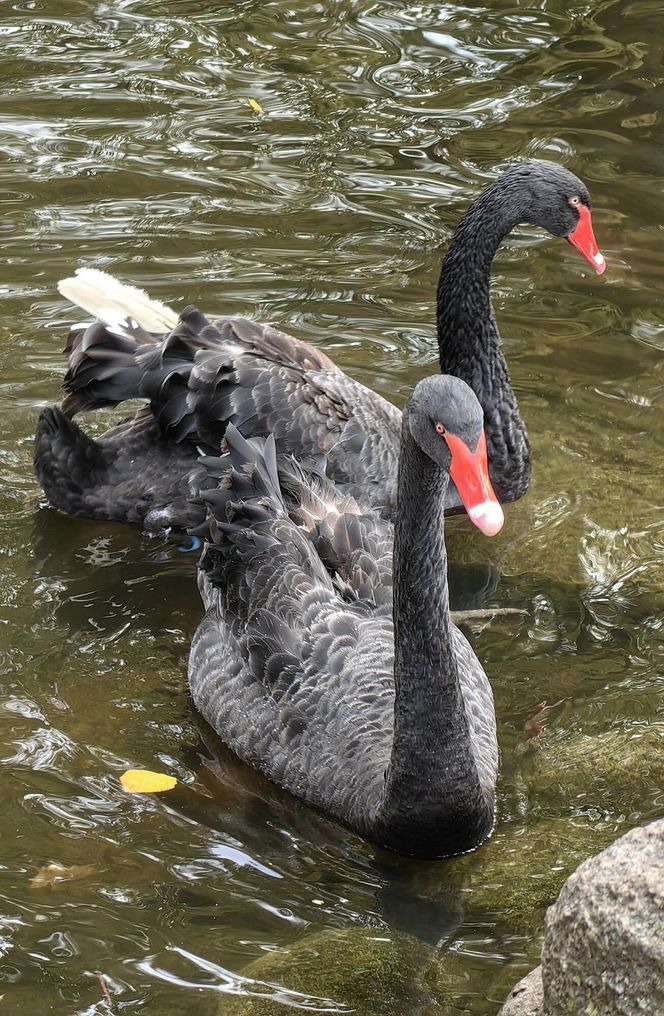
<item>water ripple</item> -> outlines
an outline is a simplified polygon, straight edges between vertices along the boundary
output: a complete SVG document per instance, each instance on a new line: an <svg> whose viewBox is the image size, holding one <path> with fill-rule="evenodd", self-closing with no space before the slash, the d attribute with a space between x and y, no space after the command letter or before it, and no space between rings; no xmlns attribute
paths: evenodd
<svg viewBox="0 0 664 1016"><path fill-rule="evenodd" d="M661 13L653 0L521 3L402 3L395 0L240 0L231 4L167 0L10 0L2 17L0 134L4 276L0 291L3 418L0 667L0 772L7 829L0 872L0 972L6 1004L22 1011L98 1012L104 1003L99 976L122 1012L216 1012L255 998L282 1009L347 1012L368 939L381 938L405 958L378 964L382 988L400 971L395 1011L493 1013L516 978L537 961L544 910L569 868L632 825L662 813L655 746L662 634L661 420L663 280ZM196 724L186 693L186 652L201 610L190 557L126 529L59 517L40 505L30 467L36 411L57 399L65 365L60 351L73 313L58 297L54 283L83 261L108 269L173 303L267 318L326 349L360 380L402 403L416 380L437 368L433 304L441 251L462 211L501 167L533 155L563 162L584 177L593 193L595 225L610 269L597 281L568 247L528 227L514 232L495 260L494 299L510 369L533 444L534 481L527 498L508 509L506 530L488 546L454 519L446 530L465 596L527 611L523 623L492 625L472 637L494 683L502 755L497 829L490 843L470 857L423 867L378 856L364 842L303 808L234 761ZM266 956L288 969L289 950L319 949L318 971L335 971L334 935L357 935L357 959L338 992L259 974ZM178 789L158 799L125 795L117 778L129 765L166 770L178 776ZM40 885L37 875L53 864L69 875ZM422 1003L412 986L424 974L433 996ZM543 704L551 705L541 737L532 726ZM84 422L97 433L107 420Z"/></svg>

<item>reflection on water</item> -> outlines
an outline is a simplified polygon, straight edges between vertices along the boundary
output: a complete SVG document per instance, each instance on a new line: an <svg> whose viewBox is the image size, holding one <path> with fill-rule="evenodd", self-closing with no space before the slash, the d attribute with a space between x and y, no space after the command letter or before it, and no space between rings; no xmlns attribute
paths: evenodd
<svg viewBox="0 0 664 1016"><path fill-rule="evenodd" d="M664 302L661 15L653 0L516 3L406 4L385 0L213 4L197 0L11 1L3 8L0 132L4 274L0 284L3 433L0 744L4 832L0 884L0 993L15 1011L102 1012L106 989L119 1012L276 1014L292 1008L373 1014L492 1014L509 987L537 958L545 909L571 867L618 835L662 812L656 686L662 639L661 409ZM512 507L500 538L484 542L457 518L448 527L458 606L492 604L525 610L472 633L495 690L502 753L498 822L492 840L471 856L424 866L389 857L299 805L227 756L189 710L185 677L186 649L200 613L193 559L123 528L62 518L39 506L31 470L31 439L38 408L55 400L64 366L60 351L72 312L56 295L55 282L83 261L113 271L175 305L257 315L324 346L347 371L398 401L437 363L432 306L441 249L465 205L507 160L527 156L557 158L583 177L593 194L596 231L610 266L600 281L562 244L525 227L512 236L495 261L495 304L514 381L530 431L536 468L531 493ZM137 799L121 792L116 776L130 764L173 772L181 783L171 795Z"/></svg>

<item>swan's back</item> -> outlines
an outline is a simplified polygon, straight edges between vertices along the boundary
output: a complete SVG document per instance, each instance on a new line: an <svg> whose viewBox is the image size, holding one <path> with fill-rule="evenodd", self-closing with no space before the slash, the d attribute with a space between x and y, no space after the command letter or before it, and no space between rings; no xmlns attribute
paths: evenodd
<svg viewBox="0 0 664 1016"><path fill-rule="evenodd" d="M234 465L223 489L205 494L211 510L211 538L201 562L200 585L207 612L193 640L189 673L191 690L197 708L236 754L309 804L368 832L368 820L379 803L392 743L394 700L392 602L377 604L370 592L361 599L352 583L367 582L357 569L335 584L314 544L329 538L305 530L290 518L282 495L271 441L265 448L249 445L232 428L228 435ZM361 556L363 535L371 537L373 520L363 526L361 514L352 511L346 539ZM295 465L288 471L282 461L282 482L293 491L305 476Z"/></svg>
<svg viewBox="0 0 664 1016"><path fill-rule="evenodd" d="M209 319L192 306L182 312L176 324L164 337L151 335L133 321L117 321L108 327L98 322L84 329L72 332L68 343L69 368L63 385L68 393L63 405L66 416L136 398L148 399L162 439L191 448L192 460L200 446L216 453L230 422L246 437L274 435L281 454L325 454L328 473L337 481L370 498L372 504L394 506L401 417L397 408L341 371L325 353L270 326L240 318Z"/></svg>

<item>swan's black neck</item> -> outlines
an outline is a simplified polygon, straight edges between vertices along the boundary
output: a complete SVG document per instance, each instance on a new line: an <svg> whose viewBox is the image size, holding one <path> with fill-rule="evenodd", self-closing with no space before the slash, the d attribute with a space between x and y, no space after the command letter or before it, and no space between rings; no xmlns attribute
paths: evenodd
<svg viewBox="0 0 664 1016"><path fill-rule="evenodd" d="M463 379L473 388L483 408L491 479L500 501L513 501L522 496L528 487L531 471L530 450L525 428L511 384L490 299L490 271L494 256L502 240L517 224L527 218L522 195L508 174L494 183L473 203L456 230L442 267L437 296L437 323L441 371Z"/></svg>
<svg viewBox="0 0 664 1016"><path fill-rule="evenodd" d="M492 820L492 802L488 803L480 787L452 642L443 523L448 475L423 453L410 435L408 407L404 415L398 485L398 504L394 551L395 725L391 761L386 777L385 793L377 824L381 843L404 854L434 857L440 843L440 855L457 853L477 845L489 832Z"/></svg>

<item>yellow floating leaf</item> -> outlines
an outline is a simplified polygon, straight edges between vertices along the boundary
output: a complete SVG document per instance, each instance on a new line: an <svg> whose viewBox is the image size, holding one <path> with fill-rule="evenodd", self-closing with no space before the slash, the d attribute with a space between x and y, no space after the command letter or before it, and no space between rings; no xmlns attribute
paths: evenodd
<svg viewBox="0 0 664 1016"><path fill-rule="evenodd" d="M42 888L51 887L60 882L84 878L97 873L97 869L94 864L79 865L75 865L67 867L56 863L52 863L39 869L36 875L31 878L29 883L32 888Z"/></svg>
<svg viewBox="0 0 664 1016"><path fill-rule="evenodd" d="M248 104L256 114L263 114L264 110L258 102L252 98L248 98Z"/></svg>
<svg viewBox="0 0 664 1016"><path fill-rule="evenodd" d="M125 772L120 778L123 788L130 793L157 793L172 790L177 784L176 778L168 775L140 769L132 769Z"/></svg>

